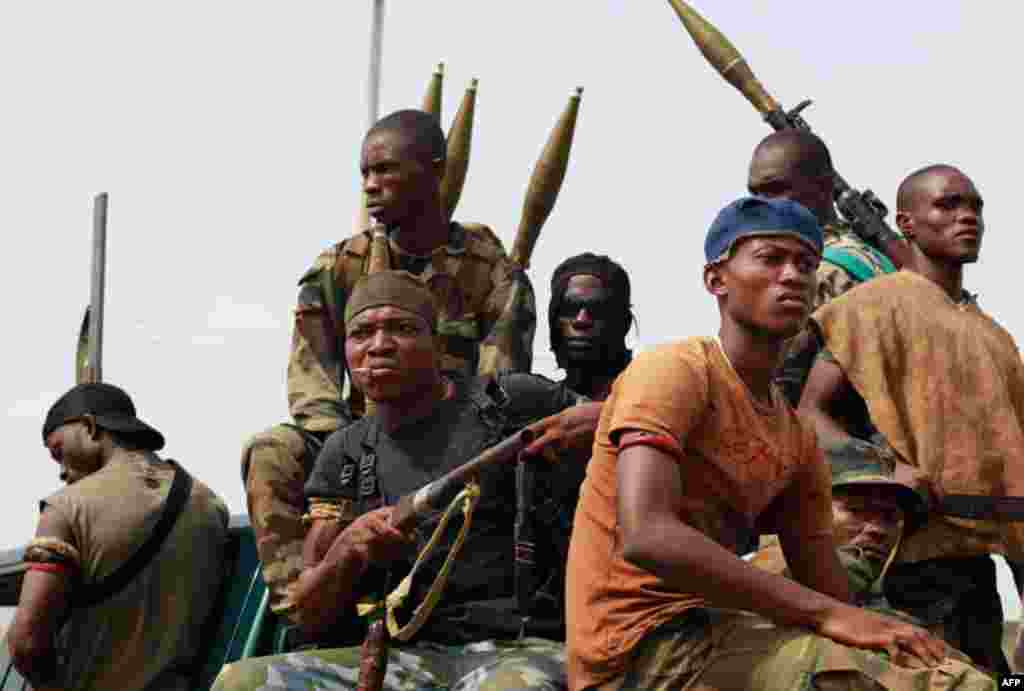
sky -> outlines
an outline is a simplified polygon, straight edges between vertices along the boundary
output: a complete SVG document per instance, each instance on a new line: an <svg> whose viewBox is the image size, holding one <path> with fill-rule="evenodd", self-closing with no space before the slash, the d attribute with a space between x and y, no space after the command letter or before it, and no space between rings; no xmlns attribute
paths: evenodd
<svg viewBox="0 0 1024 691"><path fill-rule="evenodd" d="M141 416L167 435L167 452L224 497L234 513L246 508L238 463L244 438L286 418L285 374L297 280L321 249L349 236L358 199L358 151L366 126L366 86L371 1L180 0L174 3L56 1L0 4L0 225L4 230L4 330L0 402L8 471L0 487L0 547L21 544L33 534L39 499L59 488L57 469L40 444L41 421L51 403L74 383L74 346L89 291L92 198L100 191L110 193L104 377L132 393ZM586 250L611 255L631 273L638 328L631 337L638 348L717 330L717 311L701 282L703 233L721 206L744 193L749 153L769 130L749 104L705 63L665 0L524 0L512 2L388 0L383 33L381 112L418 106L435 63L446 62L443 124L447 129L470 78L480 78L471 163L456 219L488 223L510 248L527 180L548 133L576 85L585 87L568 175L555 209L541 236L529 271L544 315L552 269L567 256ZM1017 3L865 0L854 5L806 0L703 2L694 5L736 44L769 91L787 107L814 98L805 117L830 145L837 169L857 188L871 187L892 208L897 184L908 171L937 161L959 165L984 194L988 229L980 263L967 271L967 287L1019 339L1024 330L1015 284L1022 242L1010 222L1016 182L1002 174L1021 152L1015 51L1022 11ZM556 377L543 322L535 342L536 371ZM1021 611L1015 594L1006 599L1012 617Z"/></svg>

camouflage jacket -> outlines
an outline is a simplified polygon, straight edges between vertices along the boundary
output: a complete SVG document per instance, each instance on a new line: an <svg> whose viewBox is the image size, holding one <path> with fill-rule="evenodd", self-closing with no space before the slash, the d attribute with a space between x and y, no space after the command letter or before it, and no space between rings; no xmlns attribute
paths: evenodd
<svg viewBox="0 0 1024 691"><path fill-rule="evenodd" d="M822 261L817 272L818 285L814 308L819 307L849 290L860 283L881 275L895 272L896 268L886 255L870 245L854 234L847 224L841 222L825 225L825 240Z"/></svg>
<svg viewBox="0 0 1024 691"><path fill-rule="evenodd" d="M438 328L442 338L442 367L468 376L503 371L529 371L532 364L532 351L536 322L534 291L524 271L509 260L498 238L485 225L452 223L447 244L422 257L405 253L391 237L389 242L392 268L406 270L421 277L437 299L440 312ZM370 235L367 230L325 250L300 280L287 379L289 410L296 423L310 432L330 432L362 412L362 400L357 389L349 392L345 374L343 316L346 299L358 279L366 274L370 251Z"/></svg>

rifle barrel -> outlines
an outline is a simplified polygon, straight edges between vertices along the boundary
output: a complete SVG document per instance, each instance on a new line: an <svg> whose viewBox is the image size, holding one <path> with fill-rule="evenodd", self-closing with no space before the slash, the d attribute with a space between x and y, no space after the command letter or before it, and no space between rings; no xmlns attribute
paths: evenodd
<svg viewBox="0 0 1024 691"><path fill-rule="evenodd" d="M446 475L414 492L401 497L392 515L391 524L399 530L405 532L411 531L429 514L442 508L444 504L452 499L468 480L476 476L487 466L510 462L534 439L534 435L528 429L524 429L485 450L473 459L451 471Z"/></svg>

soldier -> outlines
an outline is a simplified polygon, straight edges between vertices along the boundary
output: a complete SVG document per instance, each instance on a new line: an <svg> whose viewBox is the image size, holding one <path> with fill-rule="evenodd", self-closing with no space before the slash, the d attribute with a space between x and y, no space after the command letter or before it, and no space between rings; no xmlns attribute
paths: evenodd
<svg viewBox="0 0 1024 691"><path fill-rule="evenodd" d="M825 247L818 271L818 285L814 307L818 307L856 285L877 276L893 272L909 255L905 242L897 237L888 239L883 252L858 237L847 224L839 220L833 201L833 171L831 157L826 145L817 135L805 130L788 129L774 132L763 139L755 149L749 168L748 189L751 194L791 199L800 203L815 214L824 231Z"/></svg>
<svg viewBox="0 0 1024 691"><path fill-rule="evenodd" d="M420 111L407 110L394 113L377 122L364 139L361 168L368 212L388 229L390 265L419 275L439 299L442 367L468 375L505 370L530 371L536 315L532 289L524 272L508 260L499 242L489 228L449 223L442 209L438 190L445 167L446 141L435 118ZM369 230L327 249L301 279L288 371L288 399L294 424L280 424L250 439L242 451L242 472L259 555L273 612L289 617L292 605L287 590L302 568L302 486L325 437L350 423L362 410L362 397L354 388L345 402L342 395L346 375L340 346L342 317L348 296L357 279L367 272L371 243Z"/></svg>
<svg viewBox="0 0 1024 691"><path fill-rule="evenodd" d="M630 300L630 283L628 275L622 267L608 257L587 252L567 259L555 269L551 283L551 298L548 312L551 350L555 355L558 366L566 370L567 377L564 383L570 389L586 396L592 400L605 400L613 381L630 362L632 354L625 344L625 337L633 322Z"/></svg>
<svg viewBox="0 0 1024 691"><path fill-rule="evenodd" d="M911 487L893 479L890 464L880 456L857 453L852 455L828 457L832 476L832 512L836 543L840 560L847 573L854 604L887 611L891 610L879 586L902 540L925 519L927 511L926 500ZM777 544L759 550L748 557L752 564L771 572L789 575L784 554Z"/></svg>
<svg viewBox="0 0 1024 691"><path fill-rule="evenodd" d="M618 377L604 408L574 523L567 575L568 674L571 689L680 689L713 660L717 613L711 606L752 611L781 624L779 636L810 635L854 647L912 652L933 665L943 658L944 645L919 627L849 605L849 584L835 553L828 470L817 447L812 429L803 426L774 385L774 373L788 340L805 325L813 298L815 273L822 248L822 232L812 213L793 201L751 197L727 205L712 224L705 243L704 286L718 301L721 318L719 338L693 338L644 352ZM736 556L751 532L767 528L778 533L795 581L755 569ZM858 672L847 671L844 681L864 679Z"/></svg>
<svg viewBox="0 0 1024 691"><path fill-rule="evenodd" d="M830 641L806 635L783 635L781 645L775 629L763 617L732 615L728 626L718 625L723 634L717 639L712 661L700 675L698 689L760 688L804 689L807 672L844 666L871 670L875 690L909 691L925 688L932 690L985 691L997 688L993 677L971 666L968 658L958 651L948 650L949 658L936 668L921 667L920 662L900 650L887 664L869 652L841 648ZM891 470L881 459L858 456L851 458L832 458L832 511L839 557L847 573L854 604L918 623L907 614L891 608L879 587L903 537L919 525L927 510L925 499L910 487L892 479ZM774 544L746 557L755 566L775 574L790 575L780 546ZM814 688L831 689L842 681L818 672ZM746 684L750 676L771 681L752 687Z"/></svg>
<svg viewBox="0 0 1024 691"><path fill-rule="evenodd" d="M350 615L359 596L381 590L388 574L403 577L434 527L419 531L414 542L388 524L394 502L457 467L510 432L541 416L564 412L531 427L541 436L525 452L534 455L550 444L587 453L600 408L555 383L534 375L511 373L467 379L455 373L443 375L439 366L438 316L431 294L407 272L385 272L365 277L352 292L345 311L347 364L362 392L376 404L376 413L330 435L306 485L312 526L305 542L306 567L295 588L296 616L310 638L325 648L352 627ZM487 468L480 476L481 499L472 516L472 527L433 613L412 641L389 654L386 689L554 689L562 685L564 652L557 639L562 623L536 617L524 623L515 603L513 569L514 465ZM230 665L222 671L215 689L253 689L274 678L284 685L314 683L354 689L359 665L358 646L263 658ZM450 530L412 582L412 600L418 604L444 560L456 531ZM558 477L540 473L539 484ZM575 429L570 440L562 432Z"/></svg>
<svg viewBox="0 0 1024 691"><path fill-rule="evenodd" d="M221 583L228 514L225 504L206 486L154 452L165 445L162 434L138 418L127 393L109 384L89 383L76 386L58 400L49 411L43 427L44 444L61 469L60 477L69 487L44 499L36 535L25 550L26 571L16 614L6 641L16 668L35 688L90 689L191 689L191 673L199 655L202 626L213 605Z"/></svg>
<svg viewBox="0 0 1024 691"><path fill-rule="evenodd" d="M899 265L907 258L906 242L897 237L886 240L885 249L892 258L858 237L848 225L839 220L833 201L833 171L830 153L822 140L809 131L789 129L775 132L764 138L755 149L749 168L748 187L751 194L792 199L800 203L815 214L824 231L824 252L817 273L818 284L814 305L818 307L860 283L896 270L893 260ZM795 407L818 346L813 332L807 331L795 337L779 375L779 383L789 402Z"/></svg>
<svg viewBox="0 0 1024 691"><path fill-rule="evenodd" d="M815 423L820 441L832 453L868 446L852 436L835 413L837 402L860 400L887 443L881 448L895 459L895 477L927 494L932 508L927 523L904 542L886 581L886 593L893 605L932 625L941 625L947 641L964 651L977 664L1005 675L1009 670L1002 648L1002 611L991 552L1019 560L1024 553L1024 525L990 520L1005 513L1004 497L1024 496L1024 424L1024 367L1011 335L978 307L975 297L963 290L963 267L978 260L984 228L981 197L972 181L953 166L936 165L913 172L899 187L897 222L914 249L913 261L901 272L875 280L822 307L813 317L824 338L824 348L814 364L800 406ZM981 494L989 504L976 505Z"/></svg>

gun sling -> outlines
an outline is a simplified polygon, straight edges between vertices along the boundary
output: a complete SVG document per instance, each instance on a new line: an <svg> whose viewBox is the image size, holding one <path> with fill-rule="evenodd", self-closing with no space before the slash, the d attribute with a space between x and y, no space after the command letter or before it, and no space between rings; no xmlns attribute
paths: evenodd
<svg viewBox="0 0 1024 691"><path fill-rule="evenodd" d="M950 494L944 496L938 505L937 512L943 515L967 519L979 519L1009 521L1024 521L1024 497L1011 496L997 497L982 495Z"/></svg>
<svg viewBox="0 0 1024 691"><path fill-rule="evenodd" d="M165 541L185 506L192 490L192 477L175 461L168 459L175 471L170 490L160 517L151 534L132 556L106 578L99 582L78 588L74 592L73 608L82 608L94 606L114 596L130 583L151 561L156 555Z"/></svg>

